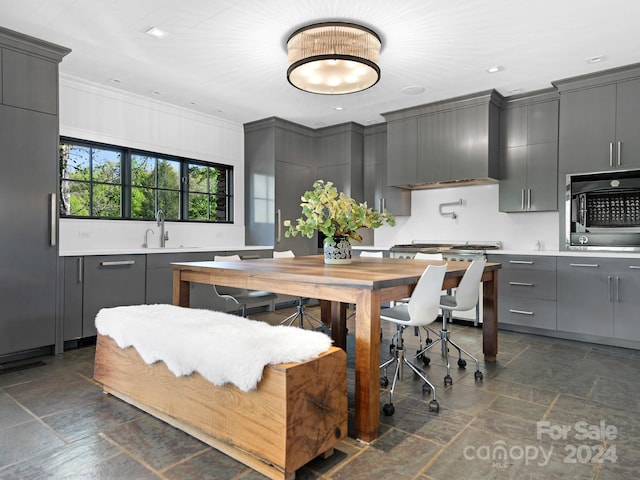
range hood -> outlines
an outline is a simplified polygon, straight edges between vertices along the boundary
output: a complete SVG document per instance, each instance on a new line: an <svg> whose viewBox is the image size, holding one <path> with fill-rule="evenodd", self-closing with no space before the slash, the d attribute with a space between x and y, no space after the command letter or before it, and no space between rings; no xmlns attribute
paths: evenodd
<svg viewBox="0 0 640 480"><path fill-rule="evenodd" d="M476 179L468 179L458 180L440 181L400 185L397 187L412 190L421 190L442 188L446 188L466 186L480 185L497 184L499 180L491 178L478 178Z"/></svg>

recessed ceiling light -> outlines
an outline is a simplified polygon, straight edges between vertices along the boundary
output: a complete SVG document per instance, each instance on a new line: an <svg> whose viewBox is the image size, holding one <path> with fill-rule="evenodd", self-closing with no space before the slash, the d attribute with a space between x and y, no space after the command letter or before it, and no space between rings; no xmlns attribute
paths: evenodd
<svg viewBox="0 0 640 480"><path fill-rule="evenodd" d="M603 55L597 55L599 56L595 56L587 58L584 60L589 64L593 64L598 63L604 60L605 56Z"/></svg>
<svg viewBox="0 0 640 480"><path fill-rule="evenodd" d="M501 71L504 70L504 67L500 66L493 66L485 70L489 73L496 73Z"/></svg>
<svg viewBox="0 0 640 480"><path fill-rule="evenodd" d="M153 90L151 93L153 94L151 95L159 96L163 94L161 92L157 90Z"/></svg>
<svg viewBox="0 0 640 480"><path fill-rule="evenodd" d="M408 86L401 89L402 93L409 95L418 95L424 93L425 89L424 87L420 86Z"/></svg>
<svg viewBox="0 0 640 480"><path fill-rule="evenodd" d="M524 90L521 88L516 88L508 90L508 93L512 95L517 94L522 92Z"/></svg>
<svg viewBox="0 0 640 480"><path fill-rule="evenodd" d="M111 83L116 84L116 85L121 83L121 80L117 78L113 77L114 78L110 78L109 81Z"/></svg>
<svg viewBox="0 0 640 480"><path fill-rule="evenodd" d="M337 111L343 111L345 108L341 106L337 106L333 108Z"/></svg>
<svg viewBox="0 0 640 480"><path fill-rule="evenodd" d="M145 34L152 36L156 38L161 38L165 37L168 33L164 31L157 27L152 27L145 31Z"/></svg>

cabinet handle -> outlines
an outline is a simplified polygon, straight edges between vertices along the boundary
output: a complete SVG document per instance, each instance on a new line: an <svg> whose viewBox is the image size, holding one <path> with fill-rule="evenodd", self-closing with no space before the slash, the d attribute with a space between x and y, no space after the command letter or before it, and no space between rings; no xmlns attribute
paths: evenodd
<svg viewBox="0 0 640 480"><path fill-rule="evenodd" d="M510 260L509 263L512 264L520 264L533 265L534 263L534 261L528 261L514 260Z"/></svg>
<svg viewBox="0 0 640 480"><path fill-rule="evenodd" d="M379 213L383 213L385 208L385 197L384 199L383 197L379 199Z"/></svg>
<svg viewBox="0 0 640 480"><path fill-rule="evenodd" d="M78 283L83 283L83 257L78 257L77 262L77 272L78 276L77 277Z"/></svg>
<svg viewBox="0 0 640 480"><path fill-rule="evenodd" d="M621 146L622 142L618 140L617 145L617 165L620 166L621 164Z"/></svg>
<svg viewBox="0 0 640 480"><path fill-rule="evenodd" d="M640 269L640 266L634 265L629 266L630 269Z"/></svg>
<svg viewBox="0 0 640 480"><path fill-rule="evenodd" d="M524 210L525 208L525 191L523 188L521 191L521 209Z"/></svg>
<svg viewBox="0 0 640 480"><path fill-rule="evenodd" d="M569 265L572 267L583 267L594 268L598 268L599 266L599 264L582 264L570 263Z"/></svg>
<svg viewBox="0 0 640 480"><path fill-rule="evenodd" d="M124 260L122 261L106 261L100 262L100 265L103 266L107 267L112 266L120 266L131 265L135 264L135 260Z"/></svg>
<svg viewBox="0 0 640 480"><path fill-rule="evenodd" d="M511 309L510 308L510 313L520 314L525 315L534 315L534 312L526 311Z"/></svg>
<svg viewBox="0 0 640 480"><path fill-rule="evenodd" d="M615 279L616 297L616 302L619 302L619 293L620 277L617 277L616 275Z"/></svg>
<svg viewBox="0 0 640 480"><path fill-rule="evenodd" d="M276 219L278 226L277 230L277 234L276 243L280 243L281 239L281 209L277 209L276 215Z"/></svg>
<svg viewBox="0 0 640 480"><path fill-rule="evenodd" d="M57 238L57 221L56 223L57 215L57 197L56 193L51 193L50 196L50 246L56 246Z"/></svg>
<svg viewBox="0 0 640 480"><path fill-rule="evenodd" d="M609 162L610 166L613 166L613 149L614 145L613 142L610 142L609 145Z"/></svg>
<svg viewBox="0 0 640 480"><path fill-rule="evenodd" d="M533 283L517 282L509 282L509 285L518 286L522 286L533 287L534 285Z"/></svg>
<svg viewBox="0 0 640 480"><path fill-rule="evenodd" d="M611 291L612 287L612 277L610 276L608 276L608 287L609 291L608 300L611 301L612 299Z"/></svg>
<svg viewBox="0 0 640 480"><path fill-rule="evenodd" d="M530 210L531 208L531 189L527 189L527 210Z"/></svg>

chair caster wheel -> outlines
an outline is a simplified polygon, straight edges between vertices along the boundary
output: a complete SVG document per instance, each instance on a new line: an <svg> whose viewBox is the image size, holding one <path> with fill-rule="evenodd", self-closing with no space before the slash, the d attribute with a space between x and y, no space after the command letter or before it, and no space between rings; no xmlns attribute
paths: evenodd
<svg viewBox="0 0 640 480"><path fill-rule="evenodd" d="M450 375L446 375L444 378L444 384L445 386L450 385L452 385L452 377Z"/></svg>
<svg viewBox="0 0 640 480"><path fill-rule="evenodd" d="M429 365L431 360L429 356L423 355L422 357L422 361L425 367Z"/></svg>
<svg viewBox="0 0 640 480"><path fill-rule="evenodd" d="M459 359L457 363L458 363L459 368L465 368L467 364L466 360L462 359Z"/></svg>
<svg viewBox="0 0 640 480"><path fill-rule="evenodd" d="M422 389L423 394L428 395L431 393L431 387L427 384L423 384Z"/></svg>
<svg viewBox="0 0 640 480"><path fill-rule="evenodd" d="M435 400L431 400L429 404L429 411L432 412L438 413L439 411L439 405L437 401L437 400L433 399Z"/></svg>
<svg viewBox="0 0 640 480"><path fill-rule="evenodd" d="M394 414L395 410L394 406L390 403L391 404L385 404L383 407L383 412L385 416L391 416Z"/></svg>
<svg viewBox="0 0 640 480"><path fill-rule="evenodd" d="M387 387L389 383L389 381L387 377L381 377L380 380L380 386L383 387Z"/></svg>
<svg viewBox="0 0 640 480"><path fill-rule="evenodd" d="M431 338L427 338L425 342L427 346L428 345L430 344L434 342L433 341Z"/></svg>
<svg viewBox="0 0 640 480"><path fill-rule="evenodd" d="M395 345L394 344L390 344L389 347L389 352L392 356L393 354L395 349Z"/></svg>
<svg viewBox="0 0 640 480"><path fill-rule="evenodd" d="M475 380L483 380L483 373L481 371L477 370L474 374L475 378Z"/></svg>

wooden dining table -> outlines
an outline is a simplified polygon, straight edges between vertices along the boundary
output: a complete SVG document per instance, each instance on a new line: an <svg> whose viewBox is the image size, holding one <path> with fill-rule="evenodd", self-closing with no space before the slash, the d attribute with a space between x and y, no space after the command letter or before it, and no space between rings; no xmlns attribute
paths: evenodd
<svg viewBox="0 0 640 480"><path fill-rule="evenodd" d="M170 267L174 270L173 291L173 304L189 307L190 283L211 284L265 291L321 300L322 321L331 327L331 334L335 344L346 349L346 312L348 303L355 305L355 419L355 433L358 440L369 442L377 438L380 419L379 367L380 359L380 307L383 303L409 297L425 268L430 264L448 264L442 289L456 288L467 267L469 262L354 257L350 264L326 265L322 255L231 261L172 263ZM495 361L497 353L497 307L498 263L487 263L483 275L483 351L485 361Z"/></svg>

